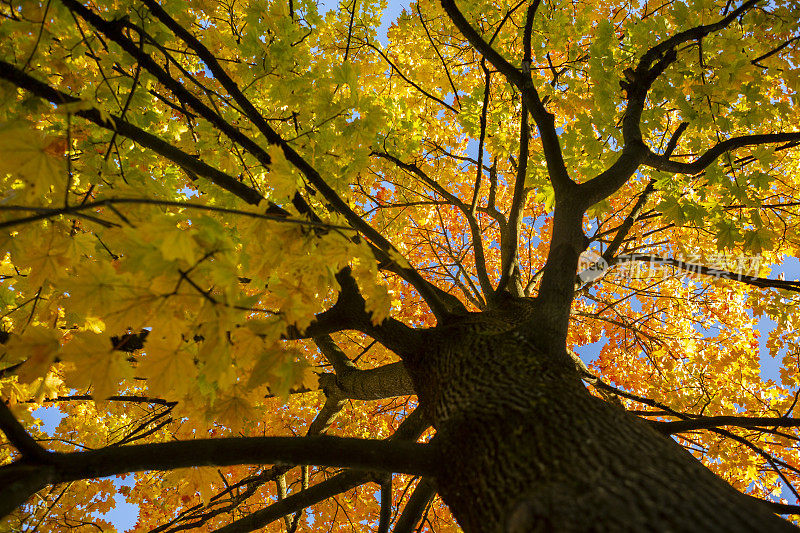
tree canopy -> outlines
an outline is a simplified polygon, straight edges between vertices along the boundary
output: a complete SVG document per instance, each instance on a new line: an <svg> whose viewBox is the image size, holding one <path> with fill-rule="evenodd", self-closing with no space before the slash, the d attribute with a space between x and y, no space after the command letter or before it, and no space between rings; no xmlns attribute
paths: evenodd
<svg viewBox="0 0 800 533"><path fill-rule="evenodd" d="M518 408L531 422L583 428L579 415L561 418L562 406L517 399L551 383L519 377L560 375L559 362L540 355L563 353L587 400L669 447L675 442L764 511L797 519L800 484L800 370L799 283L774 273L787 258L800 258L800 1L677 0L666 2L618 0L417 0L390 26L385 42L376 34L385 2L345 0L327 14L312 0L0 0L0 431L0 529L15 531L113 531L101 515L125 498L140 508L135 531L460 531L525 531L535 519L554 526L528 496L485 491L474 506L502 509L490 519L464 511L447 469L461 443L484 431L496 442L514 441L522 430L493 424ZM55 430L47 432L34 411L44 405L65 415ZM761 354L757 322L766 316L775 322ZM462 378L496 366L482 386L461 386ZM779 358L779 374L763 376L761 358ZM517 472L534 463L525 444ZM602 345L599 353L580 359L586 345ZM593 439L614 441L608 426ZM472 475L487 480L490 463Z"/></svg>

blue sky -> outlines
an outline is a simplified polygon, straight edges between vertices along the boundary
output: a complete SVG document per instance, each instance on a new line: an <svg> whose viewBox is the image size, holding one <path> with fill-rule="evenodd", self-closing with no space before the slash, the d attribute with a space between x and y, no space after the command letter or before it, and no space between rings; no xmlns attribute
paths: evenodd
<svg viewBox="0 0 800 533"><path fill-rule="evenodd" d="M389 0L386 8L383 13L381 26L378 29L378 38L381 43L385 45L387 41L386 37L388 28L397 18L400 13L410 5L410 1L404 0L403 1ZM318 2L320 14L323 14L337 7L340 2L337 0L324 0Z"/></svg>

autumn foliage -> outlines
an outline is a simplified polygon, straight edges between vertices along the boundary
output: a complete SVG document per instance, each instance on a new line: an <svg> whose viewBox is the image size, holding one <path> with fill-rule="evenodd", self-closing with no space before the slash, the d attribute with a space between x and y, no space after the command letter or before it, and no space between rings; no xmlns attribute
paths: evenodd
<svg viewBox="0 0 800 533"><path fill-rule="evenodd" d="M135 532L234 531L458 531L459 513L435 494L443 475L434 442L443 410L415 394L435 372L418 365L426 343L407 340L500 312L509 298L553 311L540 321L547 351L567 347L589 392L670 436L736 489L766 502L764 508L792 519L800 513L800 422L795 417L800 391L799 283L779 275L781 264L800 253L800 3L714 0L630 1L418 0L379 38L381 2L348 0L326 13L312 0L1 0L0 5L0 425L0 510L7 513L0 531L113 531L101 515L125 499L139 507ZM36 410L44 406L64 415L54 432L45 432ZM761 364L773 358L781 369L765 376ZM765 333L756 325L766 317L777 324Z"/></svg>

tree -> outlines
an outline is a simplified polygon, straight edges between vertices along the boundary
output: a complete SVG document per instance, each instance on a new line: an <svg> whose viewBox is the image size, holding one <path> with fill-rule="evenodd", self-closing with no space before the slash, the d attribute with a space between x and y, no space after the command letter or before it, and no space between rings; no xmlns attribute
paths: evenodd
<svg viewBox="0 0 800 533"><path fill-rule="evenodd" d="M0 5L0 143L2 278L0 509L12 531L107 530L111 525L95 517L122 495L141 506L137 531L353 530L509 531L648 530L788 531L800 508L779 497L798 493L800 421L793 416L800 392L800 337L795 309L800 283L772 276L770 268L800 253L800 100L800 2L693 0L663 3L419 0L395 22L384 45L375 34L382 10L376 2L347 0L323 17L314 2L4 0ZM779 378L761 379L756 323L762 315L777 321L766 345L784 358ZM42 405L56 406L66 417L50 436L31 413ZM601 340L603 347L589 368L574 350ZM133 487L118 488L110 478L135 473Z"/></svg>

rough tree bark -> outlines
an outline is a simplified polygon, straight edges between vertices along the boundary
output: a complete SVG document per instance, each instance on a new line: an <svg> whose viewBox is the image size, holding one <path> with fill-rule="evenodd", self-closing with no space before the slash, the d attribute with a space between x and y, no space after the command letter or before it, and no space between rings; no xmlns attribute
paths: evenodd
<svg viewBox="0 0 800 533"><path fill-rule="evenodd" d="M537 324L531 321L536 301L522 298L427 333L424 352L406 359L423 407L436 427L441 471L436 480L438 491L466 532L603 531L789 531L795 528L736 490L706 468L678 444L620 408L591 395L581 381L578 370L566 350L544 351L537 346L550 343L538 337Z"/></svg>

